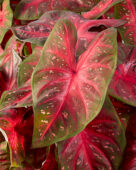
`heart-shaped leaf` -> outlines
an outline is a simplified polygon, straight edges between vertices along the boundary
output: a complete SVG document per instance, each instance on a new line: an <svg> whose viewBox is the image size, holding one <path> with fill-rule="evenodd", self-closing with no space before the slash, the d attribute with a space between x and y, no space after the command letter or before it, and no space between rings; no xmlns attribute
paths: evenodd
<svg viewBox="0 0 136 170"><path fill-rule="evenodd" d="M101 16L113 6L118 3L124 1L122 0L102 0L97 4L89 11L82 14L83 17L89 19L95 19L100 17Z"/></svg>
<svg viewBox="0 0 136 170"><path fill-rule="evenodd" d="M44 45L45 41L49 35L55 24L59 19L67 19L71 21L73 23L77 30L77 37L78 37L77 41L76 50L77 56L78 56L87 49L87 48L89 44L94 38L97 34L97 28L95 31L91 32L91 28L101 26L99 25L103 25L106 27L118 27L124 24L125 23L123 20L119 20L111 19L113 20L108 19L98 20L89 20L85 19L81 16L80 15L73 12L67 11L60 11L54 10L56 11L51 11L47 12L39 18L39 20L32 22L31 22L27 25L15 27L12 28L12 30L17 38L22 41L26 41L37 44L42 45Z"/></svg>
<svg viewBox="0 0 136 170"><path fill-rule="evenodd" d="M124 0L124 1L116 6L115 11L115 18L119 19L119 18L123 19L127 21L127 23L120 27L119 30L120 33L122 38L126 44L135 45L136 45L136 16L135 18L136 14L136 5L133 0Z"/></svg>
<svg viewBox="0 0 136 170"><path fill-rule="evenodd" d="M124 63L119 65L116 70L113 77L109 87L109 94L114 97L124 102L133 106L136 106L136 58L135 60L136 54L136 48L134 49L133 49L129 55L130 57L129 61L126 61L125 59Z"/></svg>
<svg viewBox="0 0 136 170"><path fill-rule="evenodd" d="M44 46L42 54L40 60L33 73L32 80L32 92L34 107L35 116L34 125L33 143L33 147L42 147L67 138L74 135L78 133L92 120L96 117L100 110L103 104L107 89L115 68L116 64L117 47L116 36L116 30L113 28L108 29L100 33L89 46L87 50L80 56L78 63L76 63L75 53L76 39L76 30L74 26L70 21L66 20L59 20L56 24Z"/></svg>
<svg viewBox="0 0 136 170"><path fill-rule="evenodd" d="M58 143L58 148L60 160L62 168L62 170L82 170L80 169L87 170L93 170L97 169L101 170L104 169L111 170L115 169L116 170L119 168L121 160L123 155L123 151L125 147L125 135L124 130L121 124L114 108L108 99L106 101L101 111L97 117L81 132L77 135L67 140Z"/></svg>
<svg viewBox="0 0 136 170"><path fill-rule="evenodd" d="M91 1L89 0L55 0L56 1L48 0L22 0L18 5L15 11L14 16L19 19L26 20L33 20L39 18L41 15L47 11L56 10L69 10L77 12L86 11L93 7L97 2L98 1L92 0Z"/></svg>
<svg viewBox="0 0 136 170"><path fill-rule="evenodd" d="M7 31L12 24L12 19L13 15L12 11L10 7L10 0L3 0L2 6L2 10L0 10L0 43L1 43L4 36Z"/></svg>

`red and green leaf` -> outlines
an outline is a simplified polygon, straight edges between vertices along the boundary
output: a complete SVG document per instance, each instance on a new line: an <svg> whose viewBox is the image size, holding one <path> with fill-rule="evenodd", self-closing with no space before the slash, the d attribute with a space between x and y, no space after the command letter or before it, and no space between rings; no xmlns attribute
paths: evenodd
<svg viewBox="0 0 136 170"><path fill-rule="evenodd" d="M40 58L42 50L42 47L35 47L32 54L28 57L21 63L19 67L18 82L18 87L22 87L25 86L30 85L31 81L31 77L32 73L38 62Z"/></svg>
<svg viewBox="0 0 136 170"><path fill-rule="evenodd" d="M129 59L129 54L131 54L131 52L133 49L133 47L131 46L129 46L120 42L118 42L118 58L117 65L121 64L127 60Z"/></svg>
<svg viewBox="0 0 136 170"><path fill-rule="evenodd" d="M106 12L113 6L118 3L124 1L122 0L102 0L97 4L89 11L82 14L83 17L89 19L94 19L98 18L104 14Z"/></svg>
<svg viewBox="0 0 136 170"><path fill-rule="evenodd" d="M3 0L2 6L2 10L0 10L0 43L1 43L5 34L8 30L12 24L12 19L13 15L12 11L10 7L10 0Z"/></svg>
<svg viewBox="0 0 136 170"><path fill-rule="evenodd" d="M0 112L0 127L6 134L8 139L10 150L10 157L11 167L22 167L22 162L24 161L25 151L25 145L27 144L26 142L30 135L31 136L32 136L33 120L33 116L29 116L26 121L24 118L28 112L26 108L26 110L22 108L20 109L9 109L2 112Z"/></svg>
<svg viewBox="0 0 136 170"><path fill-rule="evenodd" d="M115 68L116 64L117 47L116 36L116 31L114 28L108 29L100 33L89 46L87 50L80 56L78 63L76 63L75 52L76 41L77 39L76 34L76 30L74 26L70 21L66 20L60 20L56 24L44 46L42 54L39 62L34 71L32 79L32 91L35 115L34 124L33 143L33 147L42 147L67 138L74 135L78 133L92 120L96 117L100 110L103 104L107 89Z"/></svg>
<svg viewBox="0 0 136 170"><path fill-rule="evenodd" d="M122 102L110 96L110 99L119 117L120 121L124 127L126 129L128 125L129 121L129 120L133 114L134 114L136 110L135 111L135 107L133 107Z"/></svg>
<svg viewBox="0 0 136 170"><path fill-rule="evenodd" d="M41 55L42 48L40 47L36 47L31 55L24 60L20 65L19 67L18 80L18 88L4 92L1 98L0 105L0 110L6 109L9 108L16 108L20 107L31 106L32 104L32 98L31 81L31 77L33 70L37 64Z"/></svg>
<svg viewBox="0 0 136 170"><path fill-rule="evenodd" d="M134 108L135 113L132 115L129 121L129 122L126 135L127 139L127 144L125 152L123 159L122 166L121 168L124 170L130 170L128 169L132 170L130 169L134 170L136 167L136 113L135 115L136 111L136 108Z"/></svg>
<svg viewBox="0 0 136 170"><path fill-rule="evenodd" d="M0 111L10 108L15 108L22 107L31 106L32 104L32 92L30 84L29 86L26 86L18 88L14 90L5 91L2 95L1 97L0 104Z"/></svg>
<svg viewBox="0 0 136 170"><path fill-rule="evenodd" d="M24 167L25 167L29 168L25 170L28 170L39 169L43 167L43 162L47 160L48 159L47 156L49 151L47 150L49 150L48 147L41 148L31 149L31 147L28 147L30 148L26 150L25 159L23 162ZM51 170L53 169L48 169ZM48 170L47 168L46 170ZM55 170L57 170L56 168ZM53 165L53 162L52 163Z"/></svg>
<svg viewBox="0 0 136 170"><path fill-rule="evenodd" d="M67 140L58 143L58 148L61 166L62 166L62 170L69 170L67 169L74 170L78 170L85 169L83 170L105 169L111 170L113 169L118 170L119 167L122 159L123 153L125 146L125 132L113 107L109 100L106 100L106 101L101 111L97 117L81 132L77 135Z"/></svg>
<svg viewBox="0 0 136 170"><path fill-rule="evenodd" d="M86 11L93 7L97 2L98 1L92 0L58 0L54 0L56 1L50 0L22 0L18 5L15 11L14 16L19 19L24 20L33 20L38 18L44 13L47 11L56 10L69 10L77 12Z"/></svg>
<svg viewBox="0 0 136 170"><path fill-rule="evenodd" d="M120 27L119 30L120 33L123 40L126 44L135 45L136 45L136 5L133 0L124 0L123 2L117 5L115 9L116 9L115 12L115 17L119 19L119 18L127 21L127 23Z"/></svg>
<svg viewBox="0 0 136 170"><path fill-rule="evenodd" d="M7 141L4 141L0 143L0 169L2 170L6 170L10 169L10 154L9 150L8 143Z"/></svg>
<svg viewBox="0 0 136 170"><path fill-rule="evenodd" d="M6 46L5 50L0 57L0 74L1 80L4 84L0 86L3 86L4 90L9 90L14 89L17 87L17 77L18 67L21 62L21 58L18 56L17 52L18 48L17 50L17 43L13 36L8 42ZM3 90L2 90L0 90L2 94Z"/></svg>
<svg viewBox="0 0 136 170"><path fill-rule="evenodd" d="M57 161L55 157L56 157L56 149L55 145L51 145L50 148L49 153L47 157L45 162L44 163L42 168L40 169L43 170L49 170L47 169L52 170L58 170L58 165Z"/></svg>
<svg viewBox="0 0 136 170"><path fill-rule="evenodd" d="M136 148L135 150L136 146L136 139L131 139L133 140L129 141L127 146L125 155L123 160L122 167L123 170L135 170L136 168Z"/></svg>
<svg viewBox="0 0 136 170"><path fill-rule="evenodd" d="M26 41L37 44L44 45L45 42L51 31L56 23L59 19L67 19L71 21L73 23L77 30L77 35L78 37L76 47L76 52L77 56L78 56L87 49L87 48L89 44L94 38L97 35L98 31L97 27L103 25L106 27L118 27L124 24L125 22L122 20L114 20L116 19L109 20L111 19L105 20L106 19L100 20L89 20L85 19L81 16L80 15L73 12L67 11L60 11L54 10L56 11L50 11L41 16L39 20L32 22L31 22L27 25L15 27L12 28L12 30L17 38L22 41ZM91 29L95 27L95 28L92 32Z"/></svg>
<svg viewBox="0 0 136 170"><path fill-rule="evenodd" d="M110 84L109 89L109 94L114 97L124 102L133 106L136 106L136 58L136 48L135 48L130 52L129 57L130 57L128 61L125 60L124 63L119 65L116 70Z"/></svg>

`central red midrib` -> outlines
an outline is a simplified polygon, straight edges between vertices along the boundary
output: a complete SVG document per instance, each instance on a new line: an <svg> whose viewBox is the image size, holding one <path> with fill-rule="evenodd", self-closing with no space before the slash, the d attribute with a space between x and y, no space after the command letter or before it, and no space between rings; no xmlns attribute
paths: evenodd
<svg viewBox="0 0 136 170"><path fill-rule="evenodd" d="M77 71L80 71L82 65L83 67L84 65L84 64L88 58L89 55L90 57L89 53L90 55L92 51L101 40L101 39L103 36L103 34L99 36L97 40L98 41L96 41L89 46L87 50L87 51L84 52L83 55L80 56L82 56L79 61L76 68Z"/></svg>
<svg viewBox="0 0 136 170"><path fill-rule="evenodd" d="M89 164L90 170L93 170L92 164L90 159L89 158L87 151L85 142L86 140L82 132L81 133L80 135L82 142L83 145L82 145L84 149L84 152Z"/></svg>
<svg viewBox="0 0 136 170"><path fill-rule="evenodd" d="M40 138L37 140L40 141L42 139L49 129L53 123L56 119L57 117L61 112L61 110L66 100L68 93L73 81L73 76L72 76L70 81L69 84L68 88L67 89L66 95L65 95L63 100L57 112L56 112L54 117L48 125L47 127Z"/></svg>
<svg viewBox="0 0 136 170"><path fill-rule="evenodd" d="M26 33L30 35L37 35L38 37L41 36L43 37L41 38L46 38L42 36L48 36L49 36L49 32L44 33L46 32L35 32L24 30L22 30L18 28L17 28L14 30L14 31L18 32L16 31ZM34 37L29 37L32 38Z"/></svg>

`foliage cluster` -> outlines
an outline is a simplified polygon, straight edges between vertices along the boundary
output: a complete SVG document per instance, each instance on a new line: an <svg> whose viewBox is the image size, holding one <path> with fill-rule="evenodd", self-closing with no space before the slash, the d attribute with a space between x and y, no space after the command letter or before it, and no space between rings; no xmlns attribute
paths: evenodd
<svg viewBox="0 0 136 170"><path fill-rule="evenodd" d="M136 81L136 4L135 0L0 0L0 103L0 170L89 170L129 170L136 169Z"/></svg>

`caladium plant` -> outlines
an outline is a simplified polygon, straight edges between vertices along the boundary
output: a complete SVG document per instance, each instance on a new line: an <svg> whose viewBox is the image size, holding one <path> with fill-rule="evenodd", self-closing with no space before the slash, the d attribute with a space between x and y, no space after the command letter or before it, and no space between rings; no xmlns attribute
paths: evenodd
<svg viewBox="0 0 136 170"><path fill-rule="evenodd" d="M136 142L136 107L136 37L136 2L132 0L39 0L1 0L0 3L0 112L0 170L88 170L131 170L136 168L136 154L135 150Z"/></svg>

